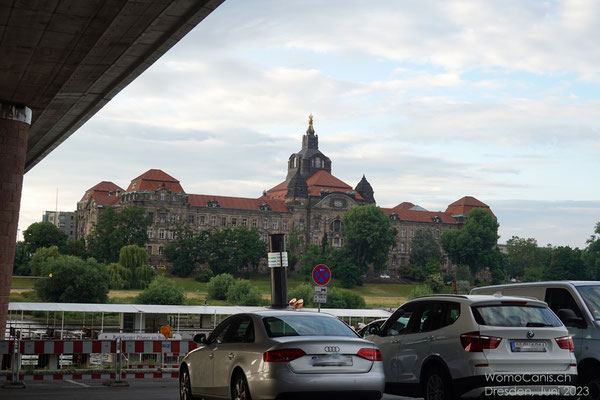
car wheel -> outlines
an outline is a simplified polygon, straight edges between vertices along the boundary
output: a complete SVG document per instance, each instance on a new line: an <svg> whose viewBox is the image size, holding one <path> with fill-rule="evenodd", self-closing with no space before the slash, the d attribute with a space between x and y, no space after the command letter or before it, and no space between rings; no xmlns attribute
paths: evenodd
<svg viewBox="0 0 600 400"><path fill-rule="evenodd" d="M237 373L234 378L232 384L231 392L232 400L251 400L251 398L247 382L245 376L241 373Z"/></svg>
<svg viewBox="0 0 600 400"><path fill-rule="evenodd" d="M184 367L181 369L179 382L180 400L193 400L194 398L191 392L191 388L190 377L188 369Z"/></svg>
<svg viewBox="0 0 600 400"><path fill-rule="evenodd" d="M452 394L449 382L446 376L440 368L435 367L428 370L424 377L423 384L423 396L425 400L448 400L452 399Z"/></svg>
<svg viewBox="0 0 600 400"><path fill-rule="evenodd" d="M595 375L588 373L582 377L582 383L581 388L587 388L588 395L581 398L592 400L600 400L600 376Z"/></svg>

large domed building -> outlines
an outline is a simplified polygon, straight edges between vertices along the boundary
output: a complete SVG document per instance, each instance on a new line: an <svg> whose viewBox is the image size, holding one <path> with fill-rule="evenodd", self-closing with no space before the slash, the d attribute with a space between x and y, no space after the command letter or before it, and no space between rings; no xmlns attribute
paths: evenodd
<svg viewBox="0 0 600 400"><path fill-rule="evenodd" d="M302 145L300 151L291 154L288 160L286 177L284 181L266 191L259 198L248 198L186 193L178 180L158 169L152 169L133 179L125 190L111 182L104 181L88 189L77 206L78 238L86 237L91 231L99 213L106 207L122 207L132 204L144 208L153 223L148 228L147 248L152 266L167 265L163 255L164 246L174 237L168 227L177 219L186 221L193 232L245 226L257 229L263 240L267 240L269 234L278 233L289 235L293 229L304 234L307 244L321 244L324 236L332 247L342 247L344 239L341 233L344 213L351 208L366 204L376 204L373 188L364 174L354 188L332 174L332 162L319 148L318 136L315 132L311 114L306 132L302 137ZM438 241L444 230L459 229L465 221L466 214L473 208L490 208L485 204L471 196L465 196L449 205L445 211L428 211L412 203L402 202L395 207L382 209L398 232L397 245L391 250L387 271L391 275L398 275L398 266L408 264L411 241L416 231L430 229Z"/></svg>

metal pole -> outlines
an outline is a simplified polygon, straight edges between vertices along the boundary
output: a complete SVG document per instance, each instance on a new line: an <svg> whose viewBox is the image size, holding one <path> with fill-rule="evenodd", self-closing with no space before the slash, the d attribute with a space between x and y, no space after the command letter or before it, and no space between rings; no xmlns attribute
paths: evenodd
<svg viewBox="0 0 600 400"><path fill-rule="evenodd" d="M271 267L271 308L285 308L288 306L287 295L287 268L282 265L282 253L285 252L285 235L281 234L271 234L269 244L270 252L279 252L280 267Z"/></svg>
<svg viewBox="0 0 600 400"><path fill-rule="evenodd" d="M116 340L115 353L115 382L121 382L121 370L122 356L121 349L122 351L121 344L121 338L117 338Z"/></svg>
<svg viewBox="0 0 600 400"><path fill-rule="evenodd" d="M17 334L17 337L14 338L13 345L12 370L12 383L15 384L20 381L19 380L20 355L20 341Z"/></svg>
<svg viewBox="0 0 600 400"><path fill-rule="evenodd" d="M101 323L101 332L103 332L104 315L104 312L102 312Z"/></svg>

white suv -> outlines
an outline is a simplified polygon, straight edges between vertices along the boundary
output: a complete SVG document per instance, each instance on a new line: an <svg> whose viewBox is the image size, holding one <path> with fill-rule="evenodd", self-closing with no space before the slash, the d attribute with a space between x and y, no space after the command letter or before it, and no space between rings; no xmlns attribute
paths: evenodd
<svg viewBox="0 0 600 400"><path fill-rule="evenodd" d="M365 337L378 345L382 353L386 380L385 392L405 396L423 397L427 400L441 400L459 397L500 396L578 396L586 393L577 393L576 380L577 376L573 342L566 328L544 302L528 298L493 295L433 295L416 298L404 304L380 327L373 327Z"/></svg>

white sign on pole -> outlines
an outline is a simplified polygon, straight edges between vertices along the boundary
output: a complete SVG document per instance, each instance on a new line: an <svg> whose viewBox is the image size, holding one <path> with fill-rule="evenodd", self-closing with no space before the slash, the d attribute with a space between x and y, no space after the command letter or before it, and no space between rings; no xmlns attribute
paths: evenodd
<svg viewBox="0 0 600 400"><path fill-rule="evenodd" d="M272 268L275 267L287 267L288 265L288 256L287 252L269 252L267 257L268 263L268 267Z"/></svg>
<svg viewBox="0 0 600 400"><path fill-rule="evenodd" d="M315 286L314 289L314 300L313 298L314 303L319 303L319 304L328 302L327 301L327 287L325 286Z"/></svg>

